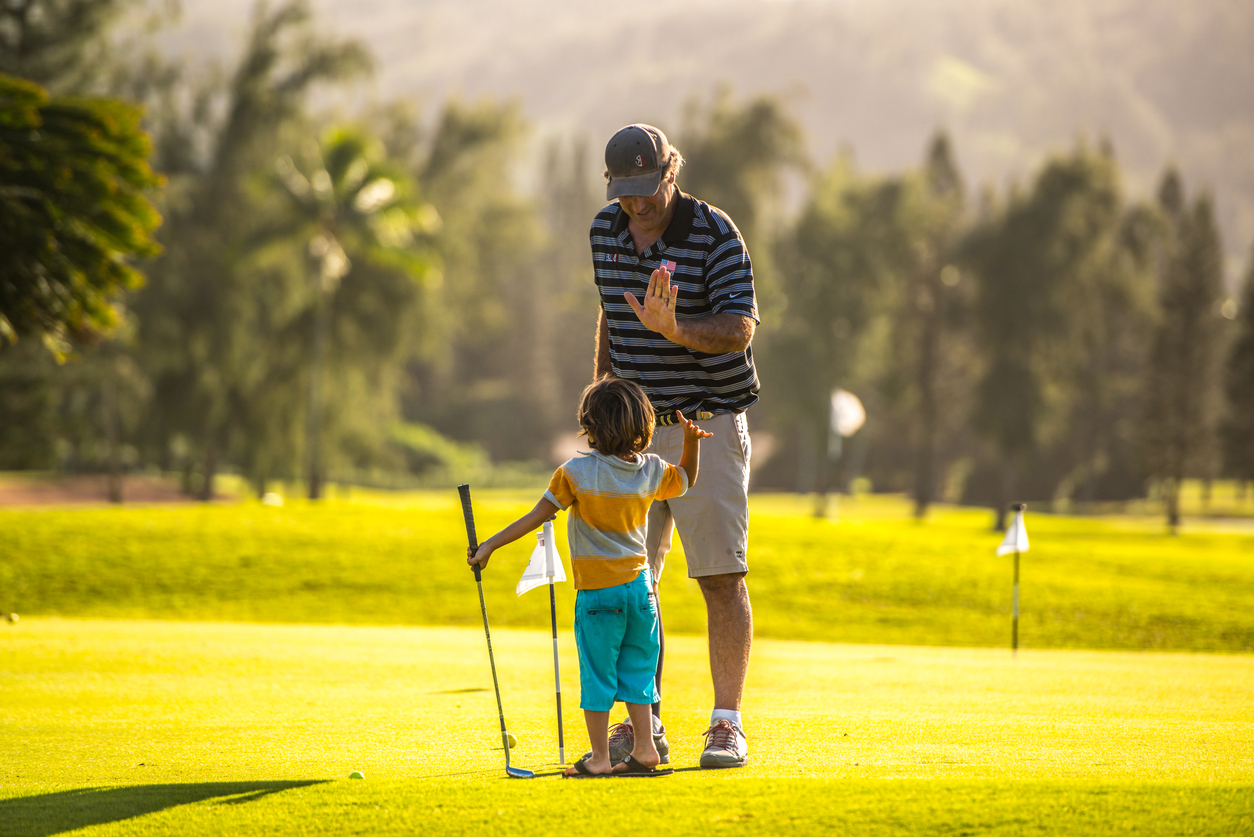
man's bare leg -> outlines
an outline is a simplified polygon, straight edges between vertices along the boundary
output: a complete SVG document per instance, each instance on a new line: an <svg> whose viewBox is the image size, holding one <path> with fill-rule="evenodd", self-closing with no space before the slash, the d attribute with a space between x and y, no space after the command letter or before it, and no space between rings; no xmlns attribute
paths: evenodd
<svg viewBox="0 0 1254 837"><path fill-rule="evenodd" d="M707 609L710 662L716 709L739 711L746 678L753 632L751 607L743 572L703 577L697 579L705 600Z"/></svg>
<svg viewBox="0 0 1254 837"><path fill-rule="evenodd" d="M698 578L707 606L711 671L715 695L715 704L700 761L702 769L743 767L748 762L748 747L741 721L740 711L752 639L752 614L743 572Z"/></svg>

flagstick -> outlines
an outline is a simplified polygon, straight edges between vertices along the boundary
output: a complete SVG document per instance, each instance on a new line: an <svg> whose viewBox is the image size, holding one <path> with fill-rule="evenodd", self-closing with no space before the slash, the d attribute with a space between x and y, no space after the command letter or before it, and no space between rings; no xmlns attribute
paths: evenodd
<svg viewBox="0 0 1254 837"><path fill-rule="evenodd" d="M1016 536L1015 547L1012 616L1012 655L1017 657L1019 619L1020 564L1020 544ZM1017 527L1020 516L1026 509L1026 504L1020 503L1011 507L1016 513L1016 520L1012 525Z"/></svg>
<svg viewBox="0 0 1254 837"><path fill-rule="evenodd" d="M564 743L561 698L561 691L558 656L558 648L554 583L551 577L549 585L551 611L552 633L554 660L556 704L559 748L559 765L564 765Z"/></svg>
<svg viewBox="0 0 1254 837"><path fill-rule="evenodd" d="M1013 606L1012 613L1012 654L1017 655L1019 616L1019 589L1020 579L1019 575L1020 561L1020 552L1016 550L1015 555L1014 566Z"/></svg>
<svg viewBox="0 0 1254 837"><path fill-rule="evenodd" d="M555 598L555 557L556 549L552 521L557 516L553 516L544 526L546 557L546 570L549 581L552 634L554 665L559 754L559 765L565 765L564 754L564 741L561 699L561 692Z"/></svg>

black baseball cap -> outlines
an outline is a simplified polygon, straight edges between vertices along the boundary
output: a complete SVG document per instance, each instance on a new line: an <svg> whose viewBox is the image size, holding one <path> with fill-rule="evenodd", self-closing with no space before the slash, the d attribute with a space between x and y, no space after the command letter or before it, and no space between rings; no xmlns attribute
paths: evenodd
<svg viewBox="0 0 1254 837"><path fill-rule="evenodd" d="M625 127L616 132L607 145L605 153L605 163L609 178L607 186L607 201L626 196L652 196L657 191L671 155L671 150L665 135L658 128L644 124L634 124Z"/></svg>

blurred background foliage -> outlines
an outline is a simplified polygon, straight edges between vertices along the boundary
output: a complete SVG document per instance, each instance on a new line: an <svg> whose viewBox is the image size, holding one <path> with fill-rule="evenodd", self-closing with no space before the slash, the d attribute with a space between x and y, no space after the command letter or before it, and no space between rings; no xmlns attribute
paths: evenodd
<svg viewBox="0 0 1254 837"><path fill-rule="evenodd" d="M597 301L587 253L587 224L603 202L599 132L538 132L516 97L360 96L363 78L396 71L358 40L334 35L304 0L255 4L242 43L215 62L161 49L179 5L141 0L15 0L0 7L0 240L4 240L0 320L0 469L108 473L118 501L127 471L171 474L189 495L211 499L218 474L237 473L260 496L275 482L299 483L316 499L328 480L378 486L536 482L575 449L574 403L590 376ZM1082 135L1003 188L973 181L959 165L963 150L945 128L909 129L917 163L872 171L847 147L816 154L797 95L737 94L725 83L688 99L666 130L688 159L680 187L730 212L753 254L763 321L754 345L764 389L750 421L755 435L754 488L844 492L853 483L912 496L919 517L937 500L1004 507L1012 500L1046 501L1070 508L1155 496L1175 524L1184 479L1254 481L1254 248L1242 271L1230 271L1215 196L1163 157L1156 187L1136 197L1109 138ZM859 395L869 414L866 426L830 456L829 396L837 387ZM938 91L967 90L968 114L992 82L958 61L928 72ZM74 166L86 147L99 156L90 181ZM31 178L37 158L68 181ZM82 137L58 142L54 116Z"/></svg>

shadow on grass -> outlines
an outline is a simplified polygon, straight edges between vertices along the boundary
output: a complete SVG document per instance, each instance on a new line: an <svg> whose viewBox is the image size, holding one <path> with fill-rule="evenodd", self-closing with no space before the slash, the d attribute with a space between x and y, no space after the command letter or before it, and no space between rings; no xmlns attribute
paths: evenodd
<svg viewBox="0 0 1254 837"><path fill-rule="evenodd" d="M228 782L188 784L169 784L77 789L53 793L0 800L0 837L46 837L90 826L116 822L182 805L224 797L219 804L239 804L256 800L271 794L321 783L317 781Z"/></svg>

